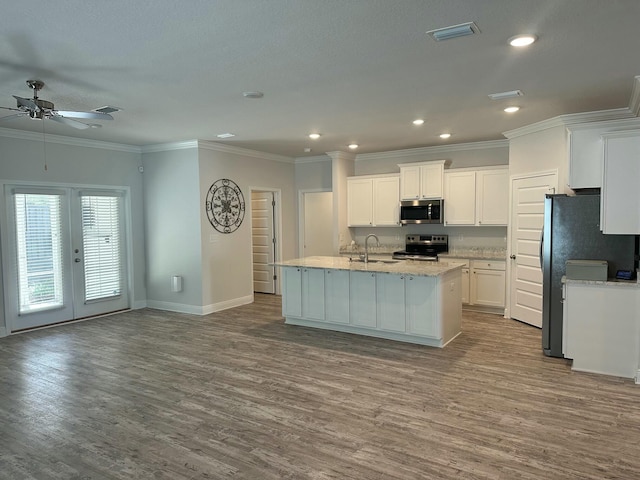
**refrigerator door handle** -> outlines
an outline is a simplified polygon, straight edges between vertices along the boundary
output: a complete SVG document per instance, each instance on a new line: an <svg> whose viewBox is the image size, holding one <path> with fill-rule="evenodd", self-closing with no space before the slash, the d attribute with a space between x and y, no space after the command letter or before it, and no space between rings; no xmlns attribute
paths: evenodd
<svg viewBox="0 0 640 480"><path fill-rule="evenodd" d="M542 229L540 233L540 239L539 256L540 268L543 269L543 251L544 233L544 229Z"/></svg>

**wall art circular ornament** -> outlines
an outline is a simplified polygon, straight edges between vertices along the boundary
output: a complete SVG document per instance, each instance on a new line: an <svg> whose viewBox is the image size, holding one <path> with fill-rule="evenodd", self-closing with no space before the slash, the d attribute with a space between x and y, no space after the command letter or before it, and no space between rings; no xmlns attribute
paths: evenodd
<svg viewBox="0 0 640 480"><path fill-rule="evenodd" d="M211 185L207 193L206 200L206 212L209 220L214 229L222 233L231 233L239 228L244 218L245 212L245 204L244 197L240 189L236 183L229 179L219 179Z"/></svg>

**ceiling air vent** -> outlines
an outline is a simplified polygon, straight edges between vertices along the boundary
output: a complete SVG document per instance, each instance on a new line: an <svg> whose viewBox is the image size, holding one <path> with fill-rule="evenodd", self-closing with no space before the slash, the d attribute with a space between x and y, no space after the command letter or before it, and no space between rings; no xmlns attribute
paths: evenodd
<svg viewBox="0 0 640 480"><path fill-rule="evenodd" d="M470 22L462 24L446 27L425 32L437 41L441 41L474 34L480 33L478 26L473 22Z"/></svg>
<svg viewBox="0 0 640 480"><path fill-rule="evenodd" d="M497 100L520 97L524 95L522 91L518 90L513 90L515 91L510 91L492 94L487 95L493 100Z"/></svg>

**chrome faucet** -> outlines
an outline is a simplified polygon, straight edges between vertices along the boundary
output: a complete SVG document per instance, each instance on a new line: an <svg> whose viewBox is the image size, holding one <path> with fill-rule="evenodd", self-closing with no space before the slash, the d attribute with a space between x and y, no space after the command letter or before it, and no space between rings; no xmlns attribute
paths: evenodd
<svg viewBox="0 0 640 480"><path fill-rule="evenodd" d="M365 246L364 263L368 263L368 241L371 237L375 238L376 242L377 242L377 246L381 246L378 237L374 234L369 234L365 239Z"/></svg>

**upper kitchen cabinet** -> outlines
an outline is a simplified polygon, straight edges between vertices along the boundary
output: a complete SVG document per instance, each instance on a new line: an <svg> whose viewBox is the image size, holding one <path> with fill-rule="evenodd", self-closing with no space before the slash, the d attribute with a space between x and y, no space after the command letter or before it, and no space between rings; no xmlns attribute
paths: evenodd
<svg viewBox="0 0 640 480"><path fill-rule="evenodd" d="M399 164L400 170L400 194L401 200L434 199L441 199L443 196L443 181L444 167L448 160L438 160L428 162L404 164Z"/></svg>
<svg viewBox="0 0 640 480"><path fill-rule="evenodd" d="M640 129L636 130L626 131L607 134L602 136L603 148L603 162L601 200L601 230L606 234L640 234L640 194L638 190L640 183Z"/></svg>
<svg viewBox="0 0 640 480"><path fill-rule="evenodd" d="M444 217L446 226L462 226L466 225L489 226L506 226L508 222L508 194L509 188L507 167L477 170L462 169L447 171L444 175Z"/></svg>
<svg viewBox="0 0 640 480"><path fill-rule="evenodd" d="M399 191L400 179L398 174L394 175L385 175L350 177L347 180L348 212L348 226L352 227L363 226L399 226Z"/></svg>
<svg viewBox="0 0 640 480"><path fill-rule="evenodd" d="M568 185L571 189L602 188L603 154L602 136L609 133L628 130L640 127L640 118L586 123L567 127L568 163Z"/></svg>

